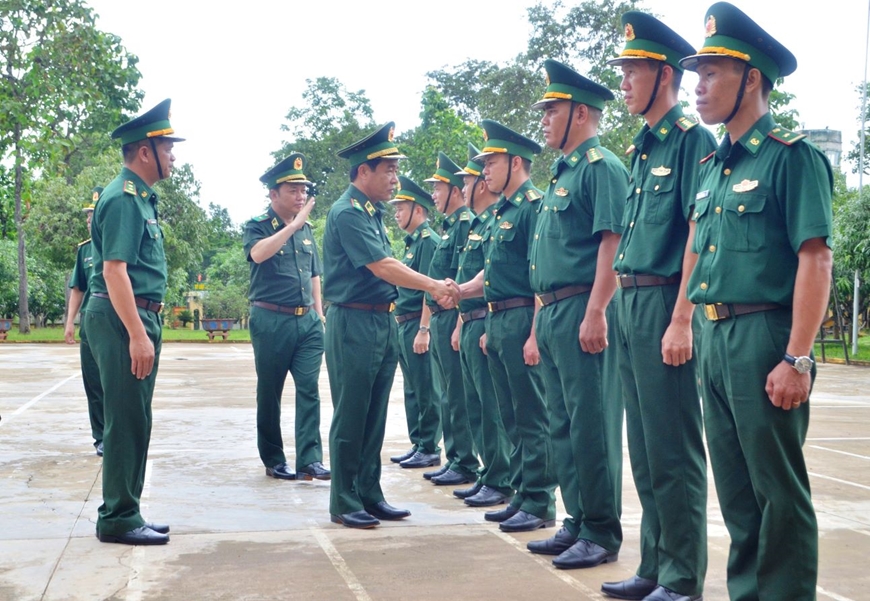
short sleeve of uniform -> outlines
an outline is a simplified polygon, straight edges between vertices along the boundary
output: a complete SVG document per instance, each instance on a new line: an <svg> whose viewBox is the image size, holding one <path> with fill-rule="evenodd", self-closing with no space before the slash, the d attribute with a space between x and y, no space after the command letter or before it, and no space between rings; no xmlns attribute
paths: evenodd
<svg viewBox="0 0 870 601"><path fill-rule="evenodd" d="M139 260L139 252L146 227L146 220L133 197L126 195L109 198L102 198L97 209L100 213L102 248L102 261L119 261L129 264L137 264Z"/></svg>
<svg viewBox="0 0 870 601"><path fill-rule="evenodd" d="M251 251L255 244L268 236L262 225L263 222L259 222L255 220L249 220L246 224L243 233L243 244L247 260L252 262L251 255Z"/></svg>
<svg viewBox="0 0 870 601"><path fill-rule="evenodd" d="M624 166L615 158L607 158L590 164L587 168L584 197L590 200L593 219L592 233L597 234L603 231L609 231L621 234L623 230L622 223L624 208L628 192L628 173Z"/></svg>
<svg viewBox="0 0 870 601"><path fill-rule="evenodd" d="M315 240L310 229L308 232L311 237L313 250L313 254L312 271L311 273L312 277L318 277L322 275L323 269L322 263Z"/></svg>
<svg viewBox="0 0 870 601"><path fill-rule="evenodd" d="M340 233L340 242L352 265L356 269L392 256L388 253L380 236L379 229L383 226L375 219L369 217L364 213L355 209L342 211L336 215L337 226Z"/></svg>
<svg viewBox="0 0 870 601"><path fill-rule="evenodd" d="M71 275L68 285L70 289L76 288L83 292L87 291L88 285L88 277L83 263L82 250L83 247L79 247L77 253L76 262Z"/></svg>
<svg viewBox="0 0 870 601"><path fill-rule="evenodd" d="M804 242L813 238L823 238L828 246L831 247L833 175L827 158L818 149L806 142L797 142L782 155L781 174L777 181L777 195L780 200L788 231L788 236L792 248L796 254Z"/></svg>

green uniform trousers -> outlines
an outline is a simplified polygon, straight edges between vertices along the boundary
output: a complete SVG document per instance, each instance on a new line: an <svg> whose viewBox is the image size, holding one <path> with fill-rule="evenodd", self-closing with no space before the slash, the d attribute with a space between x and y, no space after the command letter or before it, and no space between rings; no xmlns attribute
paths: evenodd
<svg viewBox="0 0 870 601"><path fill-rule="evenodd" d="M397 325L392 314L358 310L332 305L329 311L325 340L326 359L334 410L329 439L331 466L330 513L336 515L358 511L385 500L380 484L381 466L381 451L384 437L389 398L398 362L398 340Z"/></svg>
<svg viewBox="0 0 870 601"><path fill-rule="evenodd" d="M701 403L697 392L696 357L679 367L663 364L661 353L661 341L668 327L679 292L679 283L671 285L621 289L616 295L621 336L617 336L619 363L625 399L627 437L633 476L642 509L640 538L642 559L636 574L683 595L694 596L702 593L707 566L706 506L707 498L706 457L703 439Z"/></svg>
<svg viewBox="0 0 870 601"><path fill-rule="evenodd" d="M416 318L404 322L398 326L399 346L399 361L405 380L405 406L409 435L414 446L418 451L429 454L440 453L439 442L441 438L440 389L433 376L432 353L416 354L413 349L413 343L419 329L420 319Z"/></svg>
<svg viewBox="0 0 870 601"><path fill-rule="evenodd" d="M98 366L86 334L85 317L82 314L79 333L80 339L80 361L84 388L88 404L89 421L95 445L102 441L105 423L104 418L103 390L100 380L100 374Z"/></svg>
<svg viewBox="0 0 870 601"><path fill-rule="evenodd" d="M785 309L755 313L719 321L705 321L701 337L700 370L703 394L706 435L719 503L731 540L727 571L728 590L731 601L809 601L815 599L818 570L818 530L802 448L808 427L810 403L803 403L798 410L785 411L772 405L765 391L767 375L784 357L791 327L791 311Z"/></svg>
<svg viewBox="0 0 870 601"><path fill-rule="evenodd" d="M281 426L281 401L288 371L292 376L295 390L295 429L296 469L321 461L323 457L320 430L320 402L318 382L324 349L322 324L318 315L312 310L301 316L273 311L255 306L251 306L250 329L257 376L257 441L260 458L267 468L286 462Z"/></svg>
<svg viewBox="0 0 870 601"><path fill-rule="evenodd" d="M621 503L622 425L623 403L619 388L613 386L619 377L606 362L615 353L612 345L602 353L592 354L581 351L578 335L590 294L580 294L540 308L536 324L536 333L545 383L555 468L568 517L564 525L573 534L617 553L622 543L622 532L620 523ZM612 307L607 307L609 329L615 325ZM610 329L609 340L613 340L614 334Z"/></svg>
<svg viewBox="0 0 870 601"><path fill-rule="evenodd" d="M523 348L530 334L534 312L533 307L521 307L487 314L486 323L488 363L505 428L513 446L510 457L512 474L511 485L517 492L511 505L544 520L555 519L555 496L556 476L554 472L548 413L540 365L530 367L524 363Z"/></svg>
<svg viewBox="0 0 870 601"><path fill-rule="evenodd" d="M98 365L104 397L104 455L102 465L102 485L103 503L98 509L97 533L116 536L144 525L145 521L140 512L140 499L144 485L145 472L152 425L152 398L158 369L162 338L161 320L158 314L139 308L138 314L155 349L155 359L151 374L140 381L131 372L130 339L127 331L108 299L92 297L85 312L85 322L91 349Z"/></svg>
<svg viewBox="0 0 870 601"><path fill-rule="evenodd" d="M506 495L512 494L509 457L510 443L502 419L498 402L489 369L488 360L479 346L479 341L485 332L485 319L478 319L462 324L460 340L460 354L464 384L465 397L472 435L480 439L476 444L483 463L479 476L481 483Z"/></svg>
<svg viewBox="0 0 870 601"><path fill-rule="evenodd" d="M442 405L442 427L445 432L449 431L450 437L445 436L445 451L449 469L475 480L480 464L474 452L474 445L468 418L460 356L458 352L453 350L451 343L451 337L458 319L458 309L433 313L430 321L431 343L430 348L438 375L443 386L443 392L446 404Z"/></svg>

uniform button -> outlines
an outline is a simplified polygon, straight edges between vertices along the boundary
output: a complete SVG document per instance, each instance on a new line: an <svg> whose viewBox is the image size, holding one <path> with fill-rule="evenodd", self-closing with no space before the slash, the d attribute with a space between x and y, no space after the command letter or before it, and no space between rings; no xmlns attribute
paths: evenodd
<svg viewBox="0 0 870 601"><path fill-rule="evenodd" d="M490 262L490 260L488 259L486 259L486 263L489 264Z"/></svg>
<svg viewBox="0 0 870 601"><path fill-rule="evenodd" d="M740 205L739 207L738 205L738 212L742 212L741 213L745 211L745 207L744 205Z"/></svg>
<svg viewBox="0 0 870 601"><path fill-rule="evenodd" d="M706 283L702 283L701 282L700 287L702 290L706 290L708 286L707 285Z"/></svg>
<svg viewBox="0 0 870 601"><path fill-rule="evenodd" d="M646 154L642 154L641 156L641 160L646 160L648 158Z"/></svg>
<svg viewBox="0 0 870 601"><path fill-rule="evenodd" d="M718 215L719 214L722 212L722 208L720 207L716 207L715 211Z"/></svg>
<svg viewBox="0 0 870 601"><path fill-rule="evenodd" d="M730 168L725 168L723 172L726 176L730 175L732 171L731 170Z"/></svg>
<svg viewBox="0 0 870 601"><path fill-rule="evenodd" d="M498 217L497 215L497 219L500 220L502 218L500 214Z"/></svg>
<svg viewBox="0 0 870 601"><path fill-rule="evenodd" d="M535 265L531 265L531 269L534 270L535 270Z"/></svg>
<svg viewBox="0 0 870 601"><path fill-rule="evenodd" d="M461 270L462 268L460 265L457 269L457 271Z"/></svg>
<svg viewBox="0 0 870 601"><path fill-rule="evenodd" d="M550 181L554 184L558 182L557 178L554 178Z"/></svg>
<svg viewBox="0 0 870 601"><path fill-rule="evenodd" d="M545 206L544 209L545 211L549 210L549 207Z"/></svg>
<svg viewBox="0 0 870 601"><path fill-rule="evenodd" d="M624 254L620 254L619 257L621 259L625 258L624 257Z"/></svg>
<svg viewBox="0 0 870 601"><path fill-rule="evenodd" d="M696 220L699 216L699 214L697 211L694 215L694 217Z"/></svg>
<svg viewBox="0 0 870 601"><path fill-rule="evenodd" d="M636 188L636 193L639 194L641 193L641 188L637 187L639 188Z"/></svg>
<svg viewBox="0 0 870 601"><path fill-rule="evenodd" d="M709 248L709 252L713 253L714 252L716 251L716 246L714 245L710 245Z"/></svg>
<svg viewBox="0 0 870 601"><path fill-rule="evenodd" d="M491 284L487 281L485 281L485 285L488 286Z"/></svg>
<svg viewBox="0 0 870 601"><path fill-rule="evenodd" d="M660 187L659 185L656 185L654 188L655 191L658 191Z"/></svg>
<svg viewBox="0 0 870 601"><path fill-rule="evenodd" d="M297 250L295 252L297 255L299 251Z"/></svg>
<svg viewBox="0 0 870 601"><path fill-rule="evenodd" d="M537 233L535 236L536 241L538 238L539 240L539 236Z"/></svg>
<svg viewBox="0 0 870 601"><path fill-rule="evenodd" d="M634 222L632 222L634 221L630 222L630 227L633 227L634 226Z"/></svg>

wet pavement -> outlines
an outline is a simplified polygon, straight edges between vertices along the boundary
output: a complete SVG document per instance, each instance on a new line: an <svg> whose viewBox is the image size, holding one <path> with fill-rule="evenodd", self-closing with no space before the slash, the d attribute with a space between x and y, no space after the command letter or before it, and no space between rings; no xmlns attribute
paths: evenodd
<svg viewBox="0 0 870 601"><path fill-rule="evenodd" d="M147 519L172 524L171 543L155 548L98 543L93 528L101 497L101 459L94 455L76 348L57 344L3 344L0 348L0 600L268 600L272 599L406 601L450 600L601 599L600 582L630 577L637 566L640 511L625 450L623 524L626 539L617 562L587 570L555 570L547 557L527 553L525 543L553 535L554 529L509 535L483 520L483 510L469 508L451 495L453 487L436 487L422 478L419 470L402 470L387 459L408 449L399 372L394 385L383 452L383 487L390 504L411 510L412 518L363 532L330 524L328 510L329 483L281 481L267 478L257 455L255 424L255 374L250 344L164 344L153 407L154 425L142 506ZM812 400L812 421L805 449L819 522L821 559L818 599L842 601L870 600L870 409L870 368L822 365ZM725 600L725 564L729 542L717 504L711 476L708 512L709 558L705 600ZM293 464L293 387L288 377L283 424L289 463ZM322 435L326 445L332 410L325 368L321 371Z"/></svg>

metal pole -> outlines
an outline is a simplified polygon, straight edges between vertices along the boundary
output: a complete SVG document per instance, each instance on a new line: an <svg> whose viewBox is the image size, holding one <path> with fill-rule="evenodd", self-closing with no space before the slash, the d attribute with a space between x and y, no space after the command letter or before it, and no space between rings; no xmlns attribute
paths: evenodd
<svg viewBox="0 0 870 601"><path fill-rule="evenodd" d="M859 170L859 203L863 197L863 182L865 147L865 131L867 112L867 87L868 55L870 55L870 1L868 1L868 9L867 30L865 38L865 65L862 90L862 99L860 139ZM853 356L857 356L858 350L859 318L859 306L860 282L858 269L856 270L854 279L853 296L852 352Z"/></svg>

